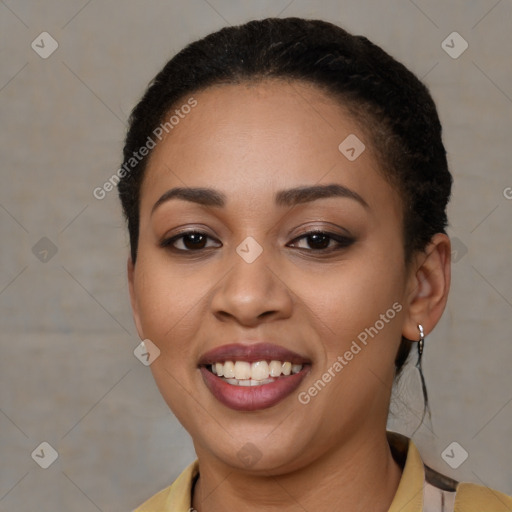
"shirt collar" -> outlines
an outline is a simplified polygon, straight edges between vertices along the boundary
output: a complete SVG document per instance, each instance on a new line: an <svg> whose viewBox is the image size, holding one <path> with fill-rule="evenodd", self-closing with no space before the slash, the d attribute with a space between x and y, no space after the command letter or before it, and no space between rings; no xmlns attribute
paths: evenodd
<svg viewBox="0 0 512 512"><path fill-rule="evenodd" d="M387 436L393 456L402 468L402 475L396 492L388 512L422 512L423 508L423 491L425 476L423 463L416 447L410 439L400 434L393 432L387 432Z"/></svg>

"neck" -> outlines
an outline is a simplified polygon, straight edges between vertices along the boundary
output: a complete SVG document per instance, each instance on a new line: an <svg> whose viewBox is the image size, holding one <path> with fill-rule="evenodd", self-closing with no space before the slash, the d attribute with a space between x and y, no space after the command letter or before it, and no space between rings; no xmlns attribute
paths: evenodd
<svg viewBox="0 0 512 512"><path fill-rule="evenodd" d="M195 487L192 506L198 512L225 512L226 510L280 512L295 511L299 508L306 510L341 510L387 512L391 503L401 478L401 469L392 457L385 433L380 436L356 436L347 444L318 458L312 463L292 472L280 475L251 475L205 457L201 458L199 452L200 476Z"/></svg>

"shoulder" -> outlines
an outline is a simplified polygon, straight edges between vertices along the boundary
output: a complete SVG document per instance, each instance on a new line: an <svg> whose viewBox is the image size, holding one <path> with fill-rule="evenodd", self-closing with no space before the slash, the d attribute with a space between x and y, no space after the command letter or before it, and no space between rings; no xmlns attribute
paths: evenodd
<svg viewBox="0 0 512 512"><path fill-rule="evenodd" d="M512 497L506 495L493 489L483 486L471 483L462 482L458 484L455 501L455 512L512 512Z"/></svg>
<svg viewBox="0 0 512 512"><path fill-rule="evenodd" d="M191 506L191 500L192 490L198 471L198 461L196 460L185 469L174 482L173 484L160 491L154 495L133 511L136 512L167 512L172 510L174 512L189 512L193 510Z"/></svg>
<svg viewBox="0 0 512 512"><path fill-rule="evenodd" d="M512 497L485 486L464 482L459 482L431 468L424 463L412 440L400 434L388 431L388 438L393 455L402 468L402 476L390 512L407 512L434 511L477 512L512 512Z"/></svg>
<svg viewBox="0 0 512 512"><path fill-rule="evenodd" d="M173 485L171 485L157 493L150 498L137 508L133 512L153 512L162 511L166 510L169 499Z"/></svg>
<svg viewBox="0 0 512 512"><path fill-rule="evenodd" d="M427 491L427 487L433 488L437 489L437 496L443 495L442 501L446 504L450 503L452 508L447 509L456 512L512 512L512 497L506 495L498 491L485 486L466 482L458 482L434 470L425 464L425 481L427 494L431 494L431 490Z"/></svg>

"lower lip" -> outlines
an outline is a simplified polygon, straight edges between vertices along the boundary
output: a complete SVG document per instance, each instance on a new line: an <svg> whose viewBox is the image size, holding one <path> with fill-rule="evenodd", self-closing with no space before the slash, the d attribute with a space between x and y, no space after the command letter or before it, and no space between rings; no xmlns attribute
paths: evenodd
<svg viewBox="0 0 512 512"><path fill-rule="evenodd" d="M287 376L278 377L274 382L256 386L238 386L229 384L208 370L204 367L200 367L201 374L206 385L215 398L228 407L235 410L246 411L253 411L268 408L276 404L288 396L295 391L309 370L309 365L303 368L300 372Z"/></svg>

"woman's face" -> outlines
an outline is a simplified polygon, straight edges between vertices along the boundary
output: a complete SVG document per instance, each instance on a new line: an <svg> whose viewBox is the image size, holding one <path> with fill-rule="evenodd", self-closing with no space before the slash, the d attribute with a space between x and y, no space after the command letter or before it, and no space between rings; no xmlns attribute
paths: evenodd
<svg viewBox="0 0 512 512"><path fill-rule="evenodd" d="M191 435L199 456L240 468L278 473L297 468L352 442L384 432L394 371L394 361L402 331L410 280L404 264L401 202L397 193L379 173L380 164L360 128L333 99L311 85L268 81L250 85L223 85L193 95L198 103L153 150L141 191L138 259L130 271L132 302L139 335L157 345L161 354L150 366L164 399ZM227 373L231 384L218 373Z"/></svg>

